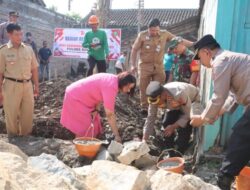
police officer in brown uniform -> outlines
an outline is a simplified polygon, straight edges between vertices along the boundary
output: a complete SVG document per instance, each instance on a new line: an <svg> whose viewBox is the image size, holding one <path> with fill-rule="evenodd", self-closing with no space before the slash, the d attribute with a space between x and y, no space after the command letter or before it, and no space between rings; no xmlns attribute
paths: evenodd
<svg viewBox="0 0 250 190"><path fill-rule="evenodd" d="M10 41L6 44L1 46L0 49L0 100L1 103L3 100L3 105L5 113L5 117L7 132L9 137L17 136L22 135L29 135L32 131L33 114L34 106L34 96L38 96L39 92L38 79L38 64L34 53L31 47L22 43L22 39L23 35L20 26L16 24L10 24L6 27Z"/></svg>
<svg viewBox="0 0 250 190"><path fill-rule="evenodd" d="M17 22L18 16L19 18L19 13L14 11L10 11L12 12L9 12L9 20L6 22L0 24L0 45L2 45L8 42L9 40L6 28L8 24L12 23L16 24Z"/></svg>
<svg viewBox="0 0 250 190"><path fill-rule="evenodd" d="M165 145L164 149L174 148L175 146L180 153L184 154L189 146L189 141L191 137L192 131L192 127L189 122L190 120L190 115L200 113L200 102L199 89L192 85L187 83L181 82L172 82L168 83L163 86L157 81L151 81L146 90L146 94L148 98L149 106L149 112L144 126L143 133L143 140L146 141L150 138L148 137L153 134L155 121L157 117L157 111L159 107L166 110L164 117L162 121L162 126L164 129L164 136ZM174 152L170 151L170 156L178 156Z"/></svg>
<svg viewBox="0 0 250 190"><path fill-rule="evenodd" d="M214 39L212 35L206 35L195 43L194 47L196 50L196 54L195 59L199 59L204 66L212 69L212 77L214 85L213 94L211 100L207 105L206 108L201 115L195 115L191 117L191 124L196 127L201 126L207 122L212 123L221 115L226 111L233 112L238 104L245 106L245 111L242 117L235 123L231 137L228 145L227 152L218 177L218 186L223 190L229 190L234 177L238 175L242 169L250 160L250 86L250 55L228 51L221 49L219 43Z"/></svg>
<svg viewBox="0 0 250 190"><path fill-rule="evenodd" d="M175 36L169 32L165 30L160 30L160 21L157 19L153 19L149 24L148 30L140 32L136 40L133 45L131 54L131 58L132 72L137 70L136 62L137 54L140 50L139 65L139 79L140 97L141 101L142 113L147 113L147 109L148 105L146 95L146 89L151 80L158 81L163 84L165 80L165 75L163 61L165 50L166 43L170 41ZM185 40L184 41L185 45L189 46L193 43Z"/></svg>

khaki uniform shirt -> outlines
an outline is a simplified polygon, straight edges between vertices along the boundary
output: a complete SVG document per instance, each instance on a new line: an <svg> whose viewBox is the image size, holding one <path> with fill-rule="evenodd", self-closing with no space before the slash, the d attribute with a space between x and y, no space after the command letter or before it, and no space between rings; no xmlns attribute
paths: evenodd
<svg viewBox="0 0 250 190"><path fill-rule="evenodd" d="M250 106L250 56L246 54L238 53L224 50L220 49L216 54L212 62L212 78L214 86L214 89L212 97L201 116L204 118L214 120L218 114L223 105L229 112L234 108L233 104L237 103L246 106Z"/></svg>
<svg viewBox="0 0 250 190"><path fill-rule="evenodd" d="M171 40L174 36L174 35L169 32L165 30L161 30L157 36L153 37L149 35L148 31L143 31L139 33L137 38L134 44L133 45L133 49L138 50L136 51L140 50L140 53L139 64L145 64L150 63L159 64L163 66L163 60L165 52L165 47L167 42Z"/></svg>
<svg viewBox="0 0 250 190"><path fill-rule="evenodd" d="M6 28L9 23L10 22L3 22L5 23L1 23L0 26L0 45L6 44L9 40L7 33Z"/></svg>
<svg viewBox="0 0 250 190"><path fill-rule="evenodd" d="M22 80L26 80L31 79L32 75L31 71L38 66L37 60L33 51L31 47L22 43L21 44L19 48L14 48L11 42L10 41L5 45L3 45L0 49L0 73L3 73L4 77L7 77Z"/></svg>
<svg viewBox="0 0 250 190"><path fill-rule="evenodd" d="M192 109L194 104L197 103L200 105L199 101L200 103L199 89L192 85L187 83L181 82L172 82L165 84L164 87L168 92L174 100L179 102L183 105L177 108L172 108L171 106L171 102L167 102L166 109L173 110L180 109L183 113L183 114L176 123L181 127L185 127L187 123L190 119L190 114L192 114ZM144 126L144 134L149 135L151 135L153 131L154 123L157 116L158 107L159 106L150 104L149 107L148 116ZM195 109L197 109L197 105L194 105ZM197 110L193 110L195 111L197 112Z"/></svg>

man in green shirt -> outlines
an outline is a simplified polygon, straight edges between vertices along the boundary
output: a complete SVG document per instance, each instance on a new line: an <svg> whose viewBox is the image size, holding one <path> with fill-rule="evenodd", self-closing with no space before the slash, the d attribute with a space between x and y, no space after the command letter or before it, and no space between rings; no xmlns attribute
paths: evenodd
<svg viewBox="0 0 250 190"><path fill-rule="evenodd" d="M107 39L107 35L106 35L105 31L101 30L98 29L99 21L98 17L95 15L93 15L89 17L88 23L92 29L92 31L90 31L85 34L84 41L82 45L83 47L88 48L88 52L89 58L88 56L89 68L87 73L87 77L93 74L93 70L96 64L97 64L98 73L102 72L106 72L106 59L108 59L109 51Z"/></svg>

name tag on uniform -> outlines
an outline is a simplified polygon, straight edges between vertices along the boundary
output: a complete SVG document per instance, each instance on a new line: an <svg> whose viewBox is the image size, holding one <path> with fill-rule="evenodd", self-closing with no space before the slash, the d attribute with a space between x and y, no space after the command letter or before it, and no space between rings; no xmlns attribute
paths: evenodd
<svg viewBox="0 0 250 190"><path fill-rule="evenodd" d="M6 56L6 60L8 64L13 65L16 63L16 58L15 54L7 54Z"/></svg>

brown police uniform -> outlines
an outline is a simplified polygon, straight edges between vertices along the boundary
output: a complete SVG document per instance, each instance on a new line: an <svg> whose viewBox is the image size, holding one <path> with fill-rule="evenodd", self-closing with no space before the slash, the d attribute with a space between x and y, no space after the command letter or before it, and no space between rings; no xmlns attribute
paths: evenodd
<svg viewBox="0 0 250 190"><path fill-rule="evenodd" d="M171 111L172 110L181 110L182 113L180 117L175 121L181 128L185 128L188 123L190 119L190 115L200 113L201 108L200 105L200 100L199 89L192 85L187 83L181 82L172 82L168 83L163 86L169 93L173 98L173 100L180 102L185 102L180 107L176 108L172 108L171 105L171 101L167 102L167 109ZM147 137L153 134L155 121L157 117L158 106L156 105L150 104L149 107L149 112L145 123L144 126L143 134Z"/></svg>
<svg viewBox="0 0 250 190"><path fill-rule="evenodd" d="M8 43L0 47L0 73L2 73L4 77L3 87L3 103L5 114L6 126L8 135L28 135L32 130L33 115L34 105L33 86L31 80L32 75L31 71L39 66L34 53L31 47L26 45L22 43L19 48L14 48L11 42Z"/></svg>
<svg viewBox="0 0 250 190"><path fill-rule="evenodd" d="M242 117L234 124L233 131L228 144L227 153L225 158L222 164L221 173L227 176L233 177L238 175L242 169L250 160L250 115L250 55L228 51L227 50L219 49L213 59L212 63L212 77L214 85L213 95L202 115L206 120L214 120L220 111L222 106L228 111L233 112L239 104L245 106L246 109Z"/></svg>
<svg viewBox="0 0 250 190"><path fill-rule="evenodd" d="M163 61L165 50L166 43L171 40L174 36L174 35L169 32L165 30L161 30L158 35L153 37L149 35L148 31L146 31L140 32L134 44L133 45L133 50L135 51L139 51L140 49L139 66L139 83L140 91L141 105L146 108L148 104L147 103L145 92L148 85L151 80L158 81L162 83L164 83L165 79L165 75Z"/></svg>

